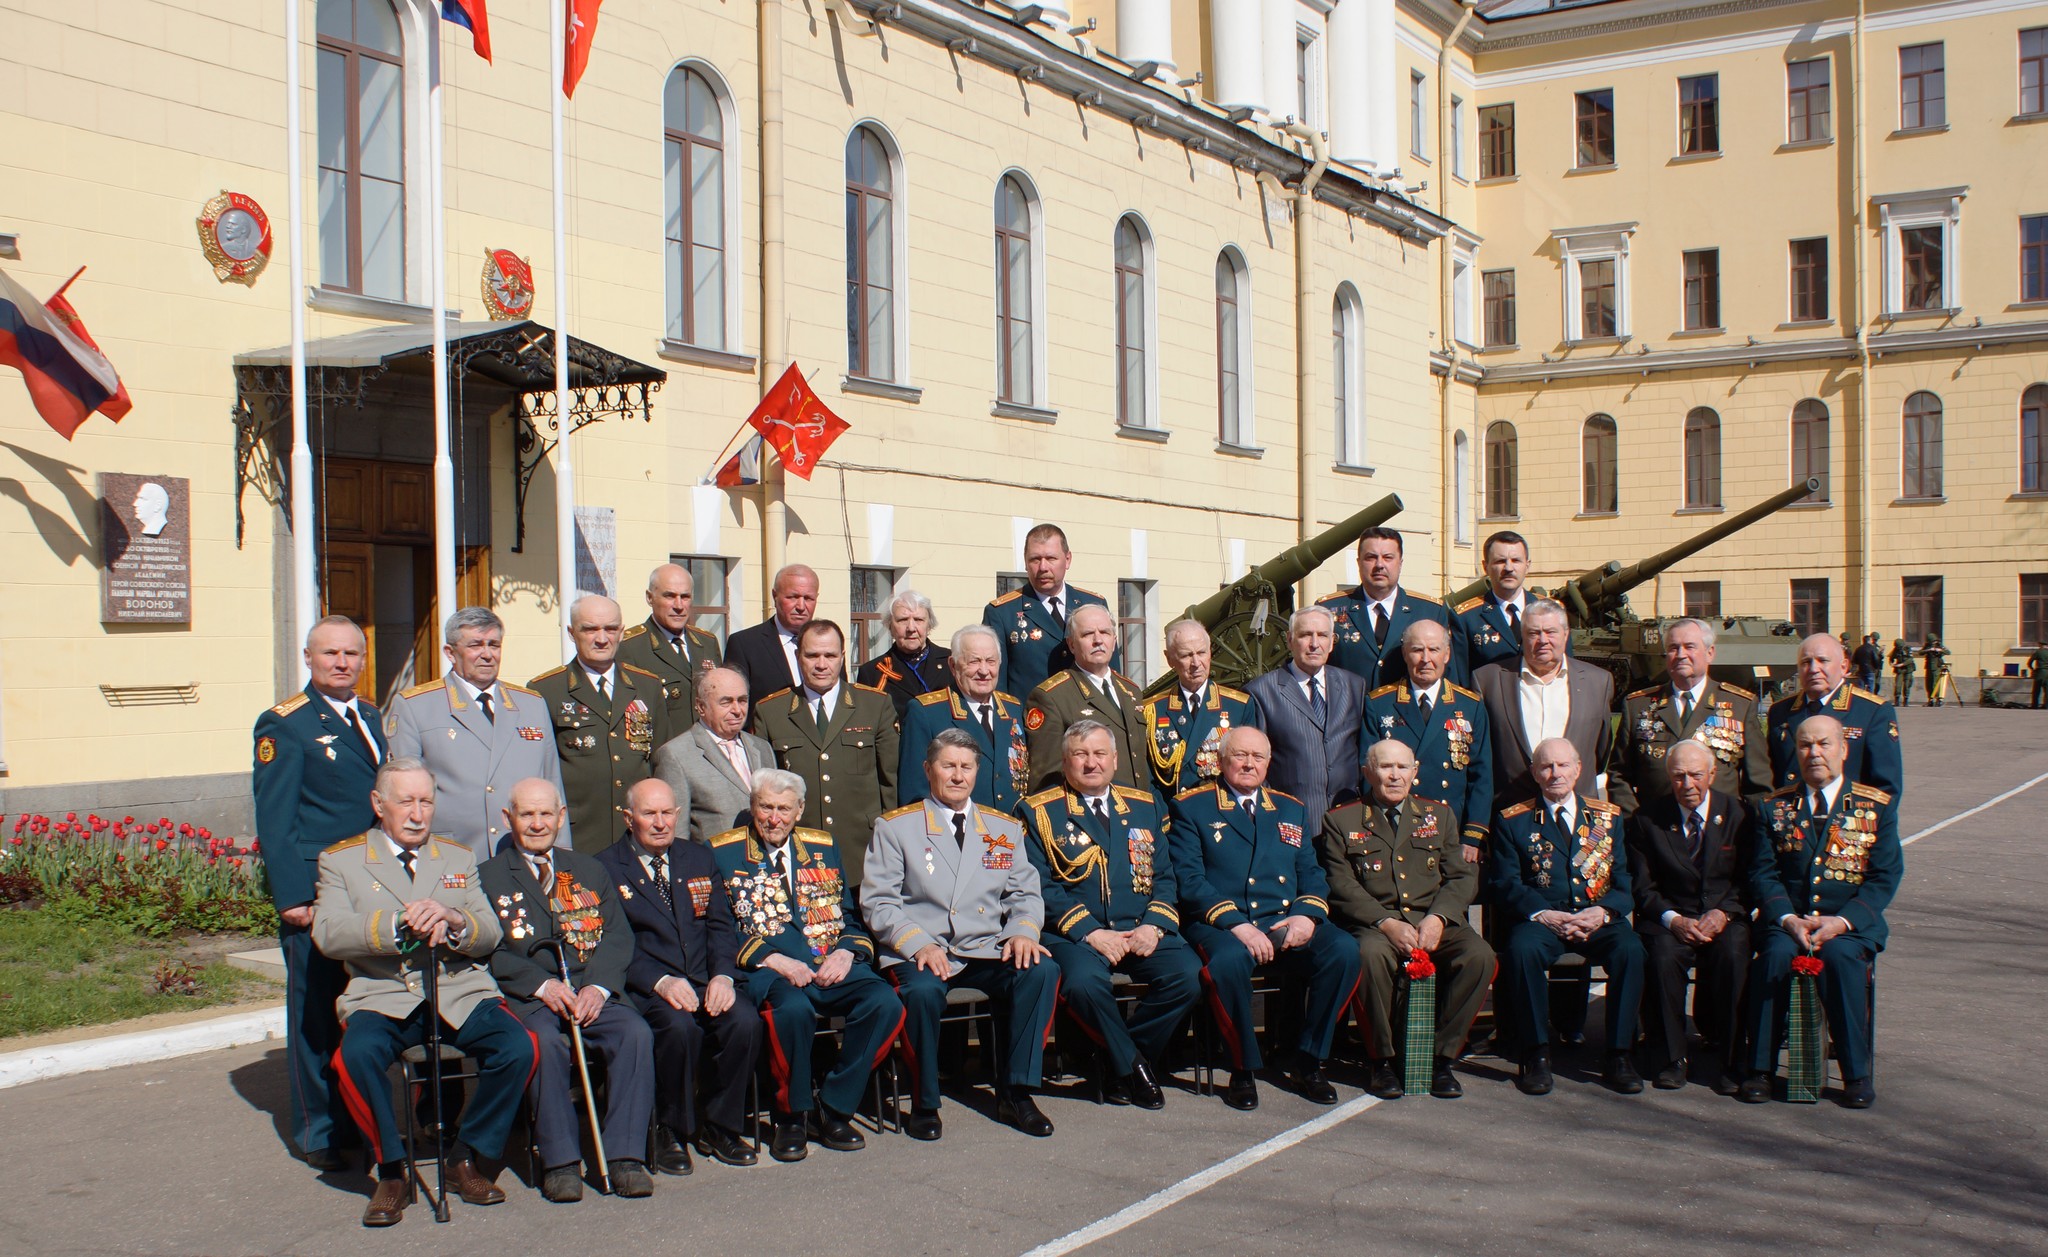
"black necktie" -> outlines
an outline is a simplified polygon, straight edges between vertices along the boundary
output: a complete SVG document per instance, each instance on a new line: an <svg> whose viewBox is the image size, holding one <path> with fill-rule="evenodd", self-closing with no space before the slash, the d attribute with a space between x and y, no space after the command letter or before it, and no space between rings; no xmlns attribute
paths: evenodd
<svg viewBox="0 0 2048 1257"><path fill-rule="evenodd" d="M1571 832L1567 819L1566 809L1562 804L1553 809L1552 817L1554 826L1560 835L1569 836Z"/></svg>
<svg viewBox="0 0 2048 1257"><path fill-rule="evenodd" d="M1104 703L1112 711L1120 711L1112 681L1105 677L1099 684Z"/></svg>
<svg viewBox="0 0 2048 1257"><path fill-rule="evenodd" d="M1386 821L1389 837L1398 836L1399 805L1384 808L1384 816Z"/></svg>
<svg viewBox="0 0 2048 1257"><path fill-rule="evenodd" d="M488 722L495 724L495 717L492 706L492 699L489 691L483 691L478 694L477 700Z"/></svg>
<svg viewBox="0 0 2048 1257"><path fill-rule="evenodd" d="M652 875L657 893L668 910L674 912L673 889L669 874L668 858L665 850L653 856L653 871Z"/></svg>
<svg viewBox="0 0 2048 1257"><path fill-rule="evenodd" d="M687 655L684 649L681 636L670 636L670 642L671 648L678 656L684 658L687 662Z"/></svg>
<svg viewBox="0 0 2048 1257"><path fill-rule="evenodd" d="M1047 598L1047 605L1049 613L1055 622L1064 625L1064 619L1061 609L1059 596L1055 595Z"/></svg>
<svg viewBox="0 0 2048 1257"><path fill-rule="evenodd" d="M772 868L777 879L787 883L788 879L788 870L785 858L786 852L786 847L777 847L773 853L772 858Z"/></svg>
<svg viewBox="0 0 2048 1257"><path fill-rule="evenodd" d="M1517 603L1506 603L1502 605L1508 622L1511 635L1519 646L1521 639L1521 626Z"/></svg>
<svg viewBox="0 0 2048 1257"><path fill-rule="evenodd" d="M1688 845L1689 858L1696 869L1703 871L1704 865L1704 844L1703 825L1700 815L1697 811L1688 811L1685 820L1685 833Z"/></svg>
<svg viewBox="0 0 2048 1257"><path fill-rule="evenodd" d="M357 709L352 703L346 710L347 722L359 738L368 746L373 762L381 762L381 757L375 740L367 734L365 727L359 718Z"/></svg>
<svg viewBox="0 0 2048 1257"><path fill-rule="evenodd" d="M1195 691L1185 695L1187 704L1190 710L1200 710L1204 704L1203 695L1204 691Z"/></svg>
<svg viewBox="0 0 2048 1257"><path fill-rule="evenodd" d="M987 703L982 703L977 705L981 725L988 736L992 745L995 739L991 705Z"/></svg>
<svg viewBox="0 0 2048 1257"><path fill-rule="evenodd" d="M1320 685L1320 675L1309 677L1309 694L1311 708L1319 718L1324 715L1325 711L1324 699Z"/></svg>
<svg viewBox="0 0 2048 1257"><path fill-rule="evenodd" d="M1428 719L1433 705L1429 693L1425 691L1419 694L1417 700L1420 714L1424 720Z"/></svg>
<svg viewBox="0 0 2048 1257"><path fill-rule="evenodd" d="M954 836L956 840L956 844L963 852L966 837L965 826L965 812L954 812L953 817Z"/></svg>
<svg viewBox="0 0 2048 1257"><path fill-rule="evenodd" d="M404 867L408 880L412 880L414 876L417 857L415 851L408 849L401 849L398 858Z"/></svg>
<svg viewBox="0 0 2048 1257"><path fill-rule="evenodd" d="M1681 693L1679 697L1680 721L1681 727L1689 723L1692 715L1694 704L1692 692L1688 690Z"/></svg>
<svg viewBox="0 0 2048 1257"><path fill-rule="evenodd" d="M600 699L608 702L609 698L608 687L608 676L601 675L596 678L596 685Z"/></svg>
<svg viewBox="0 0 2048 1257"><path fill-rule="evenodd" d="M1090 809L1095 820L1104 827L1106 833L1109 824L1109 820L1104 801L1098 798L1090 800Z"/></svg>
<svg viewBox="0 0 2048 1257"><path fill-rule="evenodd" d="M822 732L826 728L827 718L824 699L820 697L815 700L815 705L813 710L814 722L818 730Z"/></svg>
<svg viewBox="0 0 2048 1257"><path fill-rule="evenodd" d="M1388 638L1390 618L1383 604L1374 604L1373 610L1374 622L1374 638L1377 646L1384 647Z"/></svg>

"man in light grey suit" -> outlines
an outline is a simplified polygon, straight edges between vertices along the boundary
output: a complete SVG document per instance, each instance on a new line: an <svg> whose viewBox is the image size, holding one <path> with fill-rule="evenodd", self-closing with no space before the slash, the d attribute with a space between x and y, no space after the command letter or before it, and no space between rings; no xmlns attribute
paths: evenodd
<svg viewBox="0 0 2048 1257"><path fill-rule="evenodd" d="M561 790L563 785L551 718L539 693L499 680L504 638L504 623L486 607L458 609L446 622L444 638L448 670L442 679L408 689L391 701L384 720L389 756L420 758L434 775L439 793L439 817L445 834L469 847L479 864L491 857L509 836L503 814L515 782L538 776ZM557 845L570 846L570 828L564 824Z"/></svg>
<svg viewBox="0 0 2048 1257"><path fill-rule="evenodd" d="M1367 684L1353 672L1328 666L1334 645L1334 618L1328 610L1314 606L1295 611L1289 622L1290 663L1252 680L1245 688L1254 701L1255 723L1267 733L1272 746L1272 765L1266 784L1300 799L1311 826L1318 826L1328 810L1358 797L1362 778L1360 743Z"/></svg>
<svg viewBox="0 0 2048 1257"><path fill-rule="evenodd" d="M1605 773L1612 741L1613 680L1604 669L1569 658L1567 651L1569 629L1567 613L1561 604L1549 599L1531 600L1523 613L1523 656L1483 666L1474 675L1474 685L1485 701L1493 745L1494 812L1540 795L1532 770L1532 749L1553 736L1565 739L1579 752L1588 797L1606 798L1596 775Z"/></svg>
<svg viewBox="0 0 2048 1257"><path fill-rule="evenodd" d="M680 812L688 816L688 838L699 842L747 823L753 773L776 766L770 744L745 730L748 714L748 680L735 669L722 666L707 670L697 681L695 704L697 721L689 730L659 747L652 764L652 773L672 788Z"/></svg>
<svg viewBox="0 0 2048 1257"><path fill-rule="evenodd" d="M904 1002L914 1085L913 1109L904 1130L916 1139L940 1138L940 1085L937 1056L948 991L957 985L984 991L1007 1017L1007 1031L996 1092L998 1118L1030 1136L1048 1137L1054 1129L1030 1096L1041 1080L1044 1041L1055 1009L1060 973L1040 941L1045 913L1038 873L1019 848L1025 836L1018 821L983 809L972 800L981 754L975 737L957 728L935 733L922 763L930 794L920 802L889 811L876 820L865 860L861 907L878 946L879 962Z"/></svg>

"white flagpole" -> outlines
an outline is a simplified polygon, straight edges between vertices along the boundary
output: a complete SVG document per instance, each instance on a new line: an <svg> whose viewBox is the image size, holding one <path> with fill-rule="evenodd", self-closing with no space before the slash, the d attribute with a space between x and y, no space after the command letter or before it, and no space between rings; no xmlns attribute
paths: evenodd
<svg viewBox="0 0 2048 1257"><path fill-rule="evenodd" d="M428 11L424 19L432 29L428 121L431 170L429 188L431 225L430 306L433 333L435 454L434 463L436 614L443 623L457 608L455 481L451 453L450 391L445 310L447 287L446 265L447 255L444 188L444 130L442 112L442 21L437 12Z"/></svg>
<svg viewBox="0 0 2048 1257"><path fill-rule="evenodd" d="M564 630L560 644L565 664L574 658L567 631L569 608L575 597L576 582L574 481L571 451L572 423L568 357L567 294L568 287L564 179L564 98L562 93L566 52L564 24L568 0L551 0L551 124L552 134L554 289L554 336L556 355L556 416L558 424L556 476L559 613Z"/></svg>
<svg viewBox="0 0 2048 1257"><path fill-rule="evenodd" d="M290 286L292 451L289 459L291 496L290 513L293 552L294 634L301 642L319 616L320 607L315 539L313 458L310 446L306 384L305 270L303 221L304 209L302 156L300 0L285 3L287 176L288 180L287 240ZM294 648L299 686L303 687L310 678L302 653Z"/></svg>

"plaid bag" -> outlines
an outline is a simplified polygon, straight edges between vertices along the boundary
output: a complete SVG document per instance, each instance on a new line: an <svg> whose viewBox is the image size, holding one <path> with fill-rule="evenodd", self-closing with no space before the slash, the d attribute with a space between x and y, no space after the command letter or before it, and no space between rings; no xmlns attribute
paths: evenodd
<svg viewBox="0 0 2048 1257"><path fill-rule="evenodd" d="M1412 1096L1428 1094L1431 1086L1436 1050L1436 985L1434 964L1427 953L1417 949L1403 968L1408 981L1402 1048L1404 1094Z"/></svg>
<svg viewBox="0 0 2048 1257"><path fill-rule="evenodd" d="M1819 1100L1825 1076L1822 1008L1818 988L1820 962L1817 957L1803 955L1794 958L1787 1026L1787 1101L1797 1103L1815 1103Z"/></svg>

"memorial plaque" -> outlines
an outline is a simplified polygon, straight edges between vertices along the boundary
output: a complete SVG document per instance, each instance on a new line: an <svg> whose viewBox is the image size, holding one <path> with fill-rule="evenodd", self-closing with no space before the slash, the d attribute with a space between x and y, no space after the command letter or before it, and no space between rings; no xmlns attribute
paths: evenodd
<svg viewBox="0 0 2048 1257"><path fill-rule="evenodd" d="M101 472L96 477L101 512L101 622L111 624L189 624L191 620L191 550L189 481L185 478Z"/></svg>

